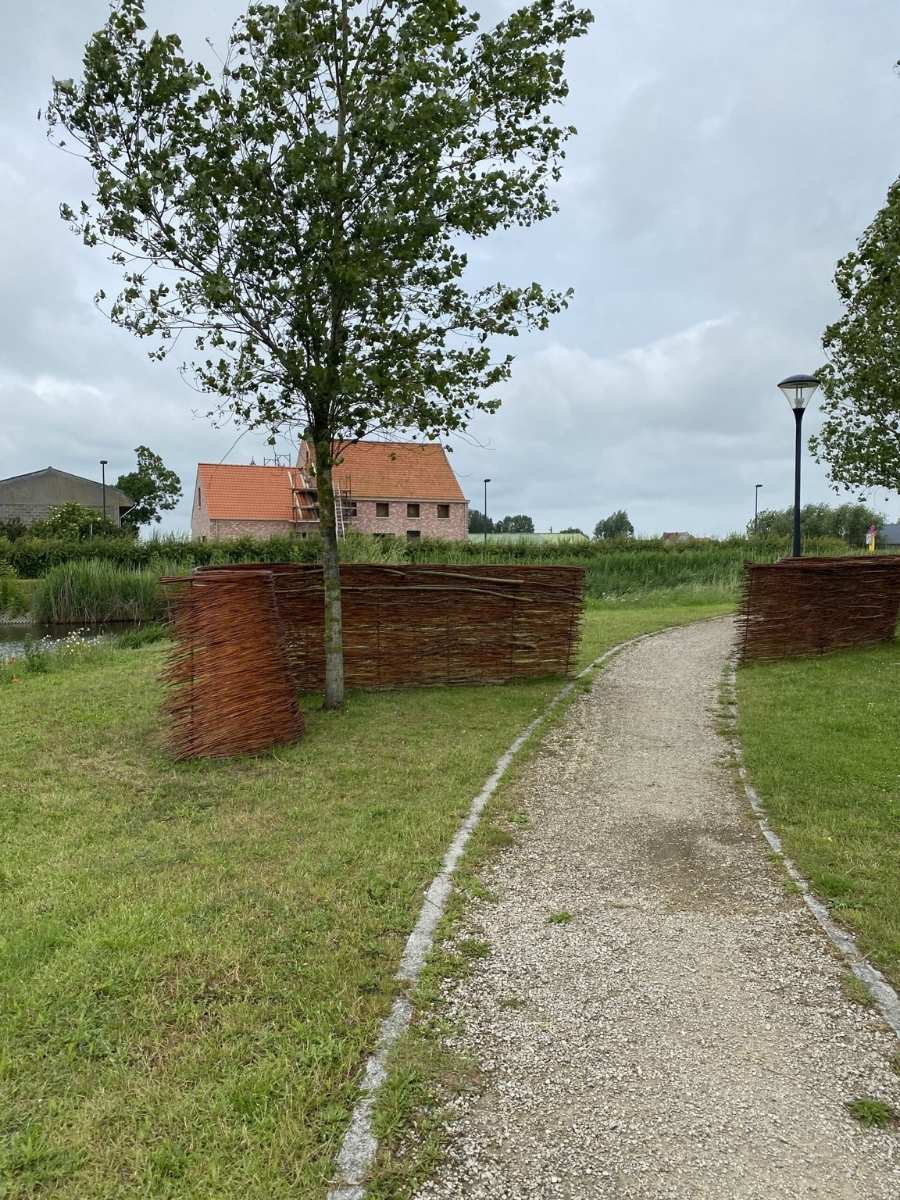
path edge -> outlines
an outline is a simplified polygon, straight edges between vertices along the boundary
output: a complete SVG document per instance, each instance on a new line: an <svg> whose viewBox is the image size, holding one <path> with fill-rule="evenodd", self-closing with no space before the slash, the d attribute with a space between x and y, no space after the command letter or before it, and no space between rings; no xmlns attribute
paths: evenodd
<svg viewBox="0 0 900 1200"><path fill-rule="evenodd" d="M807 908L847 966L866 988L884 1020L896 1036L900 1039L900 996L882 974L859 949L855 936L835 922L826 906L815 894L810 883L784 849L781 839L769 824L764 802L751 782L738 733L737 655L733 654L727 662L724 673L725 705L728 730L726 737L735 761L737 773L756 823L772 851L798 889Z"/></svg>
<svg viewBox="0 0 900 1200"><path fill-rule="evenodd" d="M446 851L440 870L426 890L417 921L407 940L395 978L406 986L381 1024L374 1049L367 1060L359 1087L360 1093L341 1143L335 1170L326 1200L365 1200L366 1177L378 1151L378 1141L373 1132L372 1119L377 1093L387 1078L387 1058L396 1043L411 1025L414 1009L409 995L419 979L426 960L433 947L436 928L444 914L453 888L453 878L468 842L478 826L483 812L517 754L560 705L574 693L579 681L627 649L644 641L681 629L685 625L671 625L626 640L610 648L593 660L560 689L538 716L521 731L497 761L493 771L476 796ZM687 624L703 624L707 620L723 619L718 616Z"/></svg>

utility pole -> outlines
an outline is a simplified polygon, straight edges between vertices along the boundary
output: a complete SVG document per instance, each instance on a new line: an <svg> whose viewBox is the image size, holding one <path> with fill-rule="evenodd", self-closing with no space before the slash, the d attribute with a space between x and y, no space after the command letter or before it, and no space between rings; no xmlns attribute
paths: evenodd
<svg viewBox="0 0 900 1200"><path fill-rule="evenodd" d="M759 489L765 486L761 483L756 483L755 488L754 519L754 535L758 534L758 501Z"/></svg>

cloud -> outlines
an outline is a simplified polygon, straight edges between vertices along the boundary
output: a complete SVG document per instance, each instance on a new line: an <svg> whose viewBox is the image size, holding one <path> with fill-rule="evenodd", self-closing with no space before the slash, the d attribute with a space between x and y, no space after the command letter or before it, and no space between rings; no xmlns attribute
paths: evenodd
<svg viewBox="0 0 900 1200"><path fill-rule="evenodd" d="M650 534L676 528L710 536L744 528L752 512L754 483L766 484L763 504L786 508L792 497L794 423L768 362L773 355L789 362L801 351L789 336L730 316L711 318L666 337L604 358L557 343L520 359L497 415L477 423L478 446L460 440L453 460L474 507L482 508L480 481L487 474L491 479L489 510L496 516L512 511L533 514L541 528L577 526L589 532L600 517L625 507L639 531ZM807 461L805 494L808 499L830 499L821 469ZM809 433L818 425L815 409L807 417Z"/></svg>
<svg viewBox="0 0 900 1200"><path fill-rule="evenodd" d="M481 505L481 480L489 474L492 512L531 512L539 527L592 524L623 505L646 533L674 527L714 533L743 526L752 514L753 484L765 482L764 502L785 506L792 496L792 420L773 384L784 375L818 365L821 329L838 311L831 277L835 264L876 212L898 169L896 142L900 84L892 69L900 44L900 9L895 0L765 0L743 6L705 0L679 5L667 0L604 0L590 35L572 50L565 117L578 127L558 191L559 216L530 231L511 230L478 244L471 263L476 277L575 288L575 301L547 333L523 335L513 347L519 357L499 415L476 421L472 440L457 439L454 462L473 504ZM84 42L105 18L107 0L36 0L6 13L0 74L0 476L52 465L96 476L98 458L109 458L111 474L132 468L134 445L148 444L191 485L196 462L228 454L237 431L215 429L194 413L208 406L179 377L175 363L151 364L142 344L110 326L91 304L98 286L112 292L116 274L102 256L83 247L57 218L60 200L77 201L91 185L85 165L49 147L34 116L46 102L52 77L77 75ZM220 47L243 0L147 0L149 23L182 33L189 53L213 61L206 34ZM830 498L821 469L806 464L806 498ZM268 453L262 437L246 437L231 454L233 462ZM486 21L513 7L505 0L483 6ZM186 528L190 513L186 502L169 525Z"/></svg>

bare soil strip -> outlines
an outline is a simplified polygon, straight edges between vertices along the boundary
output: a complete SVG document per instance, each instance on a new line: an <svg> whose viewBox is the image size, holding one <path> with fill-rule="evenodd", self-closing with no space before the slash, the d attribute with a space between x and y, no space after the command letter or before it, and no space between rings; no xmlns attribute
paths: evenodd
<svg viewBox="0 0 900 1200"><path fill-rule="evenodd" d="M419 1200L606 1200L895 1200L900 1193L900 1137L896 1130L863 1129L847 1112L845 1105L859 1096L874 1096L900 1109L900 1080L889 1065L898 1043L878 1015L846 998L840 983L846 970L799 897L789 893L736 784L716 724L718 686L733 638L730 621L679 629L628 648L554 729L518 784L531 826L496 863L483 881L500 899L474 907L462 936L483 939L491 950L465 979L448 985L450 1013L460 1031L450 1045L476 1058L484 1072L481 1091L453 1099L446 1165L419 1193Z"/></svg>

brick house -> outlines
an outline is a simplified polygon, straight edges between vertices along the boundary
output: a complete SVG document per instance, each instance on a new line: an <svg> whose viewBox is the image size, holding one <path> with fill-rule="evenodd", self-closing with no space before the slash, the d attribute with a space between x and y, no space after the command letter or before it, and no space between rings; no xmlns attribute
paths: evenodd
<svg viewBox="0 0 900 1200"><path fill-rule="evenodd" d="M338 508L338 534L353 529L376 535L389 534L407 538L430 537L461 541L467 539L468 505L442 446L434 444L363 441L346 448L332 470ZM295 468L199 463L192 510L192 537L230 539L248 535L263 537L291 532L300 536L318 532L319 522L315 469L309 444L303 442Z"/></svg>

